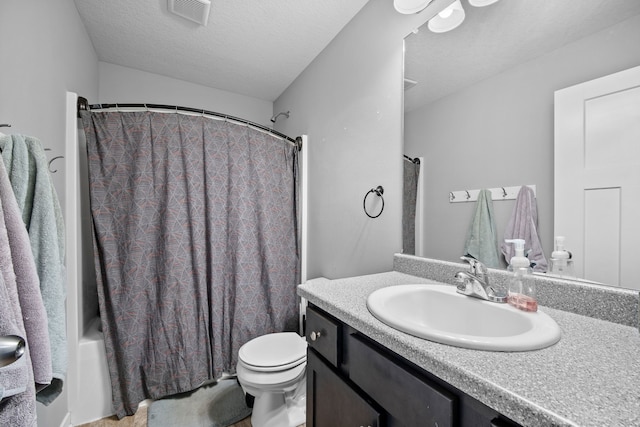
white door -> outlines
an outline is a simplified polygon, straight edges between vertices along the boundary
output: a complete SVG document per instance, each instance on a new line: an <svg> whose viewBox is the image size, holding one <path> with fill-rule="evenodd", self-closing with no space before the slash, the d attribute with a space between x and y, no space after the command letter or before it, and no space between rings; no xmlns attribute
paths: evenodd
<svg viewBox="0 0 640 427"><path fill-rule="evenodd" d="M640 289L640 281L635 273L640 242L640 66L558 91L555 96L554 234L566 236L567 249L573 253L576 276L610 285Z"/></svg>

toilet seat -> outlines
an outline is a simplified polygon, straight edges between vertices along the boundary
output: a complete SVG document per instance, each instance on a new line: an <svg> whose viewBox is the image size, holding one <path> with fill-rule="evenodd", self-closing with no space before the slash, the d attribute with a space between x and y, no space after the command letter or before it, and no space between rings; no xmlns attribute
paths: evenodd
<svg viewBox="0 0 640 427"><path fill-rule="evenodd" d="M240 364L236 367L239 380L242 386L247 389L258 389L263 391L276 390L284 390L296 385L306 373L306 361L291 369L275 372L255 371L247 368Z"/></svg>
<svg viewBox="0 0 640 427"><path fill-rule="evenodd" d="M307 344L304 338L293 332L283 332L264 335L256 338L246 343L239 349L238 358L238 362L246 368L258 372L271 372L284 371L298 366L306 361L306 352Z"/></svg>

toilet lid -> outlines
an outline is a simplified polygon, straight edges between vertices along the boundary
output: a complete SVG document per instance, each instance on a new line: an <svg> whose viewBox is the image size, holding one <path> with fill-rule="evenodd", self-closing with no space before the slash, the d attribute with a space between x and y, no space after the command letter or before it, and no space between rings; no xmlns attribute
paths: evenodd
<svg viewBox="0 0 640 427"><path fill-rule="evenodd" d="M239 351L239 358L244 364L253 366L259 368L271 368L291 366L295 366L299 362L306 358L306 351L307 345L304 338L293 332L285 332L283 333L274 333L261 336L254 339L243 345Z"/></svg>

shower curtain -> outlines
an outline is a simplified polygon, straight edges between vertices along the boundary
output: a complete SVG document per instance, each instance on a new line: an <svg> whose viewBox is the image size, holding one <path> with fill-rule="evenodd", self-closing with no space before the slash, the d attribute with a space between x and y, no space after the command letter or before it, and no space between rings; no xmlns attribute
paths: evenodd
<svg viewBox="0 0 640 427"><path fill-rule="evenodd" d="M415 255L415 220L416 210L417 188L420 167L420 163L415 163L405 158L403 161L404 166L403 171L403 218L402 222L403 226L403 253L408 254Z"/></svg>
<svg viewBox="0 0 640 427"><path fill-rule="evenodd" d="M296 213L296 195L297 149L283 140L244 125L199 116L153 112L83 112L83 122L87 138L90 190L99 303L115 408L118 417L133 414L140 401L192 390L226 372L235 372L238 348L252 338L267 333L295 329L297 324L297 300L295 287L299 280Z"/></svg>

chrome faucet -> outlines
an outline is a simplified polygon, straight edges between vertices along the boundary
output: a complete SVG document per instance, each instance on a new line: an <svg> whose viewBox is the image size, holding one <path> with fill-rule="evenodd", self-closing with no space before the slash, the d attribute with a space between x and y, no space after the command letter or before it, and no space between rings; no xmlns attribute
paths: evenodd
<svg viewBox="0 0 640 427"><path fill-rule="evenodd" d="M460 258L470 264L470 271L460 271L455 274L456 281L460 283L457 286L457 292L464 295L499 303L505 303L508 299L504 292L497 291L489 285L489 281L487 267L479 261L470 257L464 256Z"/></svg>

